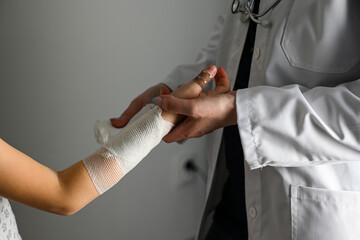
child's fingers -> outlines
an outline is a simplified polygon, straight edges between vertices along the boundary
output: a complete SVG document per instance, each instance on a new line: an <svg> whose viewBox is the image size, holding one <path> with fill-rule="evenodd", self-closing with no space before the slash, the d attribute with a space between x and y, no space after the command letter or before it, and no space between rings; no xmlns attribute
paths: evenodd
<svg viewBox="0 0 360 240"><path fill-rule="evenodd" d="M216 66L212 65L202 71L198 76L193 79L193 82L197 83L202 89L206 86L208 82L209 82L213 79L216 74L217 70Z"/></svg>
<svg viewBox="0 0 360 240"><path fill-rule="evenodd" d="M229 91L230 91L230 80L224 68L220 67L219 68L215 77L215 85L216 83L215 92L218 93L225 93Z"/></svg>

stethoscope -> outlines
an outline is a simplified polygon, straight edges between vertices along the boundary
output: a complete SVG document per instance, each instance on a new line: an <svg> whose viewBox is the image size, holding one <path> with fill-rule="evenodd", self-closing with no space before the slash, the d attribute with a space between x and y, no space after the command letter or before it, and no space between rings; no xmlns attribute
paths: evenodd
<svg viewBox="0 0 360 240"><path fill-rule="evenodd" d="M248 0L246 5L245 6L240 4L240 0L233 0L232 8L231 10L233 14L240 13L243 15L242 21L247 21L250 19L254 22L261 25L266 25L266 22L265 22L258 19L266 14L280 2L282 0L275 0L262 11L262 12L257 14L253 13L254 4L254 0Z"/></svg>

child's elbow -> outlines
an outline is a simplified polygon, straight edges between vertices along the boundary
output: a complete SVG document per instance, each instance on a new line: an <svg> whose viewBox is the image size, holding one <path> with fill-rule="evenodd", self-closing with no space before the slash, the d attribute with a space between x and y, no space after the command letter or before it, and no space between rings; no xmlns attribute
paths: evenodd
<svg viewBox="0 0 360 240"><path fill-rule="evenodd" d="M68 203L69 204L64 203L66 204L62 204L52 211L55 214L65 216L69 216L73 215L78 212L78 211L82 209L83 206L79 206L74 204Z"/></svg>
<svg viewBox="0 0 360 240"><path fill-rule="evenodd" d="M64 216L70 216L74 214L80 210L78 209L73 210L75 209L62 209L62 210L56 213L56 214Z"/></svg>

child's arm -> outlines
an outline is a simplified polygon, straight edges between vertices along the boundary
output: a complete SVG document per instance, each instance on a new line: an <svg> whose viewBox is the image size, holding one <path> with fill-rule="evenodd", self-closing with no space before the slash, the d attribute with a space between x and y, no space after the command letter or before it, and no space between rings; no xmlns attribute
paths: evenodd
<svg viewBox="0 0 360 240"><path fill-rule="evenodd" d="M63 215L71 215L79 210L113 185L123 177L125 166L127 171L136 165L125 161L119 164L118 155L114 155L103 147L83 161L78 162L62 171L57 172L37 162L28 156L12 147L0 139L0 195L23 204L46 211ZM206 72L202 72L198 77L173 92L174 96L185 98L193 98L198 97L202 89L213 77ZM176 115L162 112L162 117L166 120L172 123L177 123L181 118ZM120 146L132 140L125 138L124 142L113 142L112 148L116 143ZM99 183L106 188L99 191ZM141 149L144 146L136 146ZM131 165L131 168L125 165L127 164ZM124 156L119 156L126 160Z"/></svg>
<svg viewBox="0 0 360 240"><path fill-rule="evenodd" d="M60 172L57 172L37 162L23 153L12 147L2 140L0 140L0 195L10 199L38 209L64 215L68 215L72 214L84 206L98 196L98 193L93 185L91 180L82 162L79 162Z"/></svg>

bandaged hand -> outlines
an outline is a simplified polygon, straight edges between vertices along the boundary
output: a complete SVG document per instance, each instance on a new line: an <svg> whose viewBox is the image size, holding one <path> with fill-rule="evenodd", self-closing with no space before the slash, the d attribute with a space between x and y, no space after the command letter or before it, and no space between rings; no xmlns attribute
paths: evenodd
<svg viewBox="0 0 360 240"><path fill-rule="evenodd" d="M183 116L163 111L160 107L147 105L143 114L137 119L129 124L121 130L113 129L109 123L97 133L98 137L102 134L108 131L106 139L102 138L102 142L107 142L98 150L94 154L83 160L85 166L98 193L102 194L114 185L131 170L155 147L160 143L162 138L171 130L173 126L182 120ZM189 99L196 98L200 96L203 88L208 84L216 74L217 70L215 66L209 66L191 81L175 90L171 95L181 98ZM115 135L109 133L109 131L120 131ZM157 104L160 98L156 98L152 100Z"/></svg>

